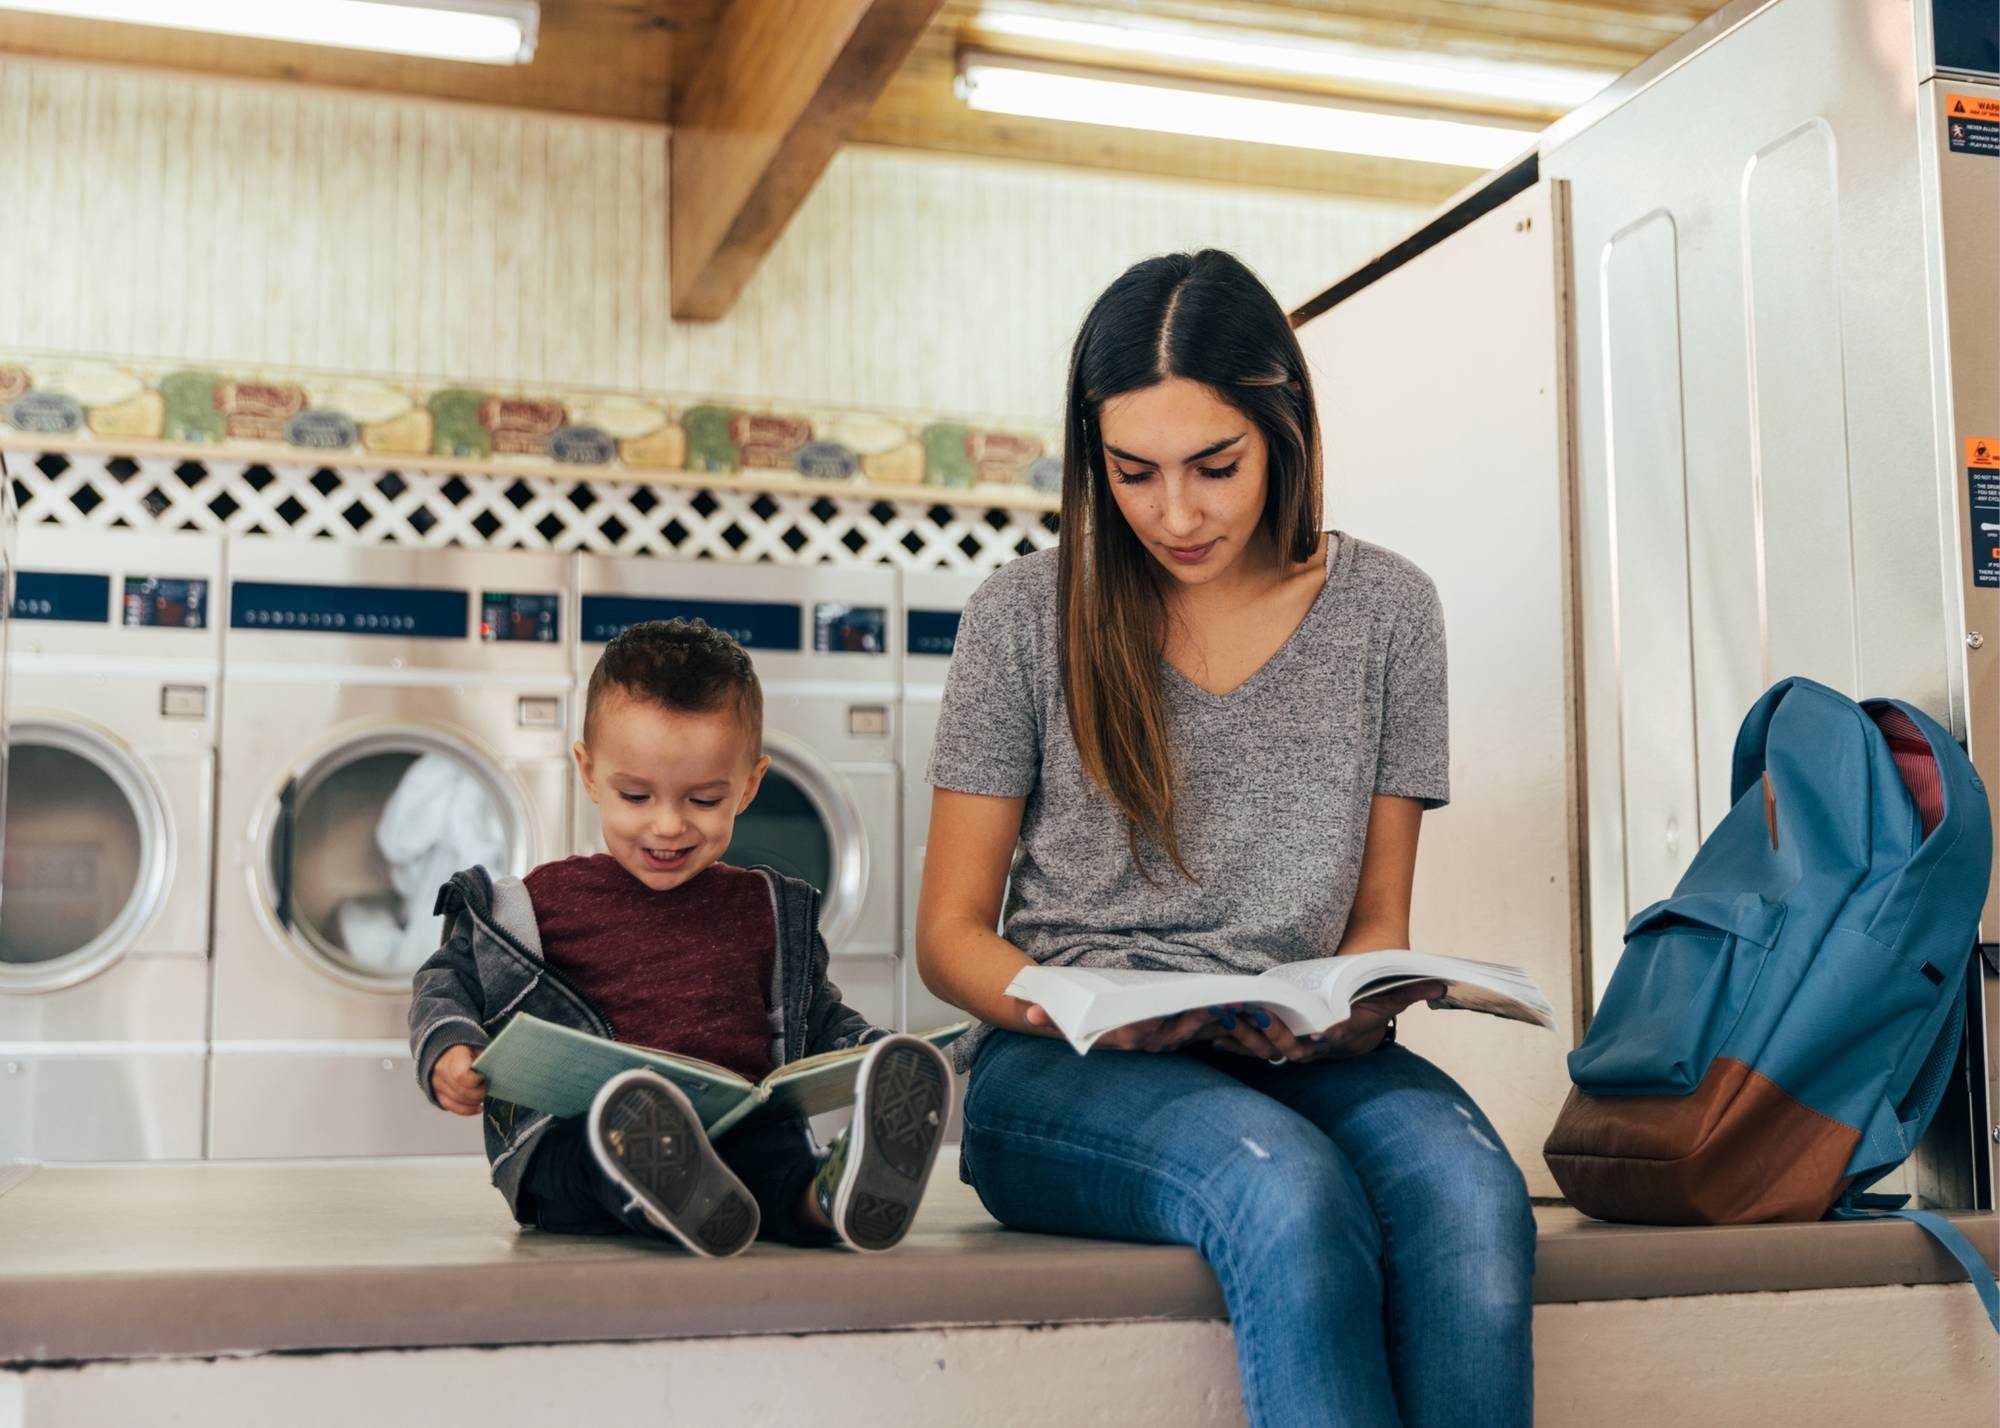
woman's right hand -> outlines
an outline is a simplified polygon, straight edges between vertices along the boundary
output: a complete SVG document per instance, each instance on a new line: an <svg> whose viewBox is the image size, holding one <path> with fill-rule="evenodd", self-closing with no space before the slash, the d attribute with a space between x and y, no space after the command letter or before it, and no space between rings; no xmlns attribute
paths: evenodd
<svg viewBox="0 0 2000 1428"><path fill-rule="evenodd" d="M1197 1009L1177 1015L1136 1022L1106 1032L1093 1043L1092 1050L1137 1051L1159 1053L1176 1051L1195 1043L1214 1039L1223 1030L1218 1018L1205 1010ZM1042 1006L1030 1005L1025 1014L1026 1021L1036 1028L1053 1028L1053 1021Z"/></svg>
<svg viewBox="0 0 2000 1428"><path fill-rule="evenodd" d="M439 1055L430 1078L432 1089L440 1106L456 1115L471 1116L480 1114L487 1092L487 1078L471 1069L477 1052L470 1044L454 1044Z"/></svg>

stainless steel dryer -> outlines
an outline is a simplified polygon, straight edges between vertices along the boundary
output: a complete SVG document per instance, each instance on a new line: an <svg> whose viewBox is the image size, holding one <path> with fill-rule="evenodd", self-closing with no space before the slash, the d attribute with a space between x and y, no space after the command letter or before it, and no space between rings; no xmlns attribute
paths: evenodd
<svg viewBox="0 0 2000 1428"><path fill-rule="evenodd" d="M461 1153L479 1149L480 1123L435 1111L415 1086L406 1040L412 970L437 946L434 892L452 870L474 863L517 874L566 848L569 761L564 720L570 665L564 629L568 558L535 553L368 549L247 539L231 546L223 746L229 770L220 801L221 867L217 882L210 1155L220 1158Z"/></svg>
<svg viewBox="0 0 2000 1428"><path fill-rule="evenodd" d="M902 705L903 835L901 862L905 1029L926 1030L963 1019L966 1013L935 998L923 985L915 959L916 915L928 836L932 788L925 779L962 609L985 576L939 571L903 573L902 590L906 624L906 655Z"/></svg>
<svg viewBox="0 0 2000 1428"><path fill-rule="evenodd" d="M649 619L695 618L733 634L753 656L765 696L765 751L773 761L757 798L738 823L725 861L738 865L767 864L816 884L824 894L820 923L845 1000L881 1026L901 1025L897 871L900 800L895 721L902 647L896 576L891 569L801 568L579 556L579 638L574 725L580 738L583 691L606 641L628 625ZM603 851L596 811L578 785L574 800L578 851Z"/></svg>
<svg viewBox="0 0 2000 1428"><path fill-rule="evenodd" d="M209 901L219 643L211 600L221 589L222 544L215 538L29 527L19 533L11 601L4 903L0 918L0 1159L137 1160L193 1158L202 1155L208 997Z"/></svg>

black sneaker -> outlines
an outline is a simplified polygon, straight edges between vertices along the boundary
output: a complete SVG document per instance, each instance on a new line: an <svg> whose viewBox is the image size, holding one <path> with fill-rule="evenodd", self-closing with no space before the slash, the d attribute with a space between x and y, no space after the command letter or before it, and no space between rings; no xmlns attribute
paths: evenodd
<svg viewBox="0 0 2000 1428"><path fill-rule="evenodd" d="M814 1180L819 1206L844 1241L860 1250L885 1251L901 1241L914 1219L949 1118L953 1088L949 1063L935 1047L918 1037L897 1034L874 1043L857 1068L854 1121L833 1146Z"/></svg>
<svg viewBox="0 0 2000 1428"><path fill-rule="evenodd" d="M757 1237L760 1215L751 1194L714 1151L688 1098L666 1079L646 1069L631 1069L609 1079L594 1097L587 1124L589 1144L602 1171L632 1198L626 1208L701 1256L726 1257L740 1253Z"/></svg>

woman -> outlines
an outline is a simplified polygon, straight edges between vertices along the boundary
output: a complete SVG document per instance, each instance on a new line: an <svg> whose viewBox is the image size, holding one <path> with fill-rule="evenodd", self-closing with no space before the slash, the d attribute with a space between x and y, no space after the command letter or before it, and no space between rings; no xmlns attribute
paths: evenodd
<svg viewBox="0 0 2000 1428"><path fill-rule="evenodd" d="M1320 533L1320 455L1310 379L1285 313L1230 254L1207 251L1139 262L1106 290L1086 317L1073 350L1066 417L1062 544L1003 567L967 604L928 776L936 787L918 924L918 964L927 987L988 1023L958 1045L960 1067L971 1066L961 1166L991 1214L1017 1229L1194 1245L1219 1276L1234 1327L1244 1397L1252 1425L1526 1425L1531 1419L1530 1295L1535 1231L1524 1181L1481 1111L1446 1074L1393 1041L1394 1014L1443 990L1434 982L1357 1006L1347 1022L1303 1041L1258 1008L1215 1008L1118 1029L1082 1058L1056 1037L1044 1011L1003 994L1027 963L1249 973L1301 958L1406 946L1420 815L1447 799L1445 648L1440 606L1430 580L1402 558L1349 536Z"/></svg>

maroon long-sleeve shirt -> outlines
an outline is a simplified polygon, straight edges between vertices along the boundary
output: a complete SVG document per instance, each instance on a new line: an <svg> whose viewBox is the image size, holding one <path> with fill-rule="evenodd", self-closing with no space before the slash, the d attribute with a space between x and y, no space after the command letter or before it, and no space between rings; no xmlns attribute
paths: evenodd
<svg viewBox="0 0 2000 1428"><path fill-rule="evenodd" d="M525 877L548 964L599 1007L621 1041L710 1061L756 1081L773 1069L768 996L774 966L776 933L771 891L762 874L719 863L665 893L651 890L606 854L543 863Z"/></svg>

